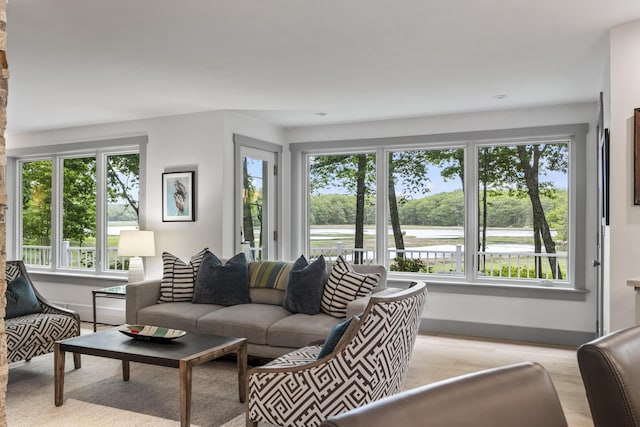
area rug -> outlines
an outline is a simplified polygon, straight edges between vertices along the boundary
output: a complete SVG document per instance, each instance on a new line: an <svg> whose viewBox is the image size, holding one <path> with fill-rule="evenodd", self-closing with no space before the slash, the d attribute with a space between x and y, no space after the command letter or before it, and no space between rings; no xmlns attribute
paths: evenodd
<svg viewBox="0 0 640 427"><path fill-rule="evenodd" d="M121 361L82 355L82 368L74 371L71 353L66 355L64 402L59 408L54 405L53 354L49 354L10 366L6 402L7 425L14 427L29 426L175 426L180 424L180 395L178 369L131 363L130 381L122 381ZM229 422L229 427L244 419L244 404L239 403L236 363L232 360L217 360L193 368L191 423L196 426L222 426Z"/></svg>

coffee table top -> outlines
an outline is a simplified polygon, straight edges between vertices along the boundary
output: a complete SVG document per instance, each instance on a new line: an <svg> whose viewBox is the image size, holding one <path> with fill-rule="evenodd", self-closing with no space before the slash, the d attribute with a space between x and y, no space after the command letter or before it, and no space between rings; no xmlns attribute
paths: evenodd
<svg viewBox="0 0 640 427"><path fill-rule="evenodd" d="M60 350L64 351L137 362L178 368L181 360L187 360L197 357L202 353L220 352L220 356L234 351L233 349L246 340L245 338L235 338L193 333L188 333L183 337L166 342L159 343L139 340L129 337L114 328L86 335L71 338L59 341Z"/></svg>

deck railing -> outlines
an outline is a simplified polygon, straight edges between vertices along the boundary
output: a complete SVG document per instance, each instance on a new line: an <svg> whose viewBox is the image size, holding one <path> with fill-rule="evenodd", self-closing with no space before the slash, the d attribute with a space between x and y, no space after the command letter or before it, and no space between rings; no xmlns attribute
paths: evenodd
<svg viewBox="0 0 640 427"><path fill-rule="evenodd" d="M63 246L61 254L61 266L66 268L89 269L94 268L96 261L96 247L88 247L70 246L68 242L63 242ZM37 266L47 266L51 265L51 246L46 246L26 245L22 247L22 259L26 265ZM126 271L126 265L127 257L117 256L117 247L108 247L107 249L109 270L116 271Z"/></svg>
<svg viewBox="0 0 640 427"><path fill-rule="evenodd" d="M486 277L541 280L566 280L567 268L567 253L548 254L527 252L477 252L479 274ZM389 249L387 254L388 264L392 270L404 271L399 267L399 258L414 261L412 265L418 268L420 273L439 275L462 275L464 271L464 253L462 245L456 245L455 250ZM376 251L372 249L350 248L338 244L331 247L313 247L309 257L313 259L323 255L330 264L340 255L350 261L365 264L372 264L376 262ZM62 266L69 268L91 268L95 265L96 247L73 247L68 245L63 245L62 258ZM23 259L26 265L47 266L51 261L51 246L23 246ZM126 258L117 256L117 247L108 247L109 270L126 271ZM250 260L261 259L262 249L245 246L244 250Z"/></svg>

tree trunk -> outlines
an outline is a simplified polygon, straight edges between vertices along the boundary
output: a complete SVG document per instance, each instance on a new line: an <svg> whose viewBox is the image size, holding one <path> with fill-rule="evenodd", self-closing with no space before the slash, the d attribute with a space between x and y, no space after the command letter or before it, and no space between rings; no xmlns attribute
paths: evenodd
<svg viewBox="0 0 640 427"><path fill-rule="evenodd" d="M3 296L6 291L6 220L7 198L5 177L6 155L5 149L6 145L4 136L6 128L6 118L8 87L8 79L9 75L6 54L6 0L0 0L0 117L0 291ZM6 338L4 320L6 302L5 298L0 298L0 346L0 425L6 425L6 418L5 403L8 375L7 353Z"/></svg>
<svg viewBox="0 0 640 427"><path fill-rule="evenodd" d="M403 251L405 249L399 216L398 205L395 190L395 183L393 175L393 162L392 155L390 152L389 157L389 169L388 188L389 210L390 219L392 226L395 248L402 252L396 252L396 257L404 259L405 255Z"/></svg>
<svg viewBox="0 0 640 427"><path fill-rule="evenodd" d="M529 162L525 146L521 145L517 147L521 165L525 178L526 187L532 205L534 229L534 240L537 234L538 241L541 236L547 254L556 254L555 243L551 235L551 231L547 221L539 194L539 182L538 178L539 172L539 160L542 152L539 146L533 146L532 151L532 163ZM562 273L557 261L556 257L549 256L548 260L552 273L554 279L562 279ZM541 247L536 249L536 253L541 253ZM540 268L539 276L543 273ZM535 232L536 226L538 229L538 233Z"/></svg>
<svg viewBox="0 0 640 427"><path fill-rule="evenodd" d="M355 249L353 256L353 262L356 264L362 264L364 259L362 251L356 250L364 248L364 232L365 210L366 180L366 172L367 154L358 154L358 161L356 195L356 207L355 230Z"/></svg>

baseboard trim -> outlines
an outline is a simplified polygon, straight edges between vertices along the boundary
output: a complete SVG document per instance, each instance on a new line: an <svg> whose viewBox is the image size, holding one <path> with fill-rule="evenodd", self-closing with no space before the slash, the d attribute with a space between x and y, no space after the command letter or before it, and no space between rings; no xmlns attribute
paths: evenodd
<svg viewBox="0 0 640 427"><path fill-rule="evenodd" d="M428 333L439 333L474 337L499 339L569 346L578 346L596 338L595 332L588 332L552 329L495 324L469 322L448 320L423 318L420 325L420 331Z"/></svg>
<svg viewBox="0 0 640 427"><path fill-rule="evenodd" d="M96 310L97 324L119 325L126 323L125 320L126 316L124 308L103 306L97 305ZM77 304L61 304L57 302L55 304L75 311L80 315L81 321L93 323L93 309L91 305Z"/></svg>

